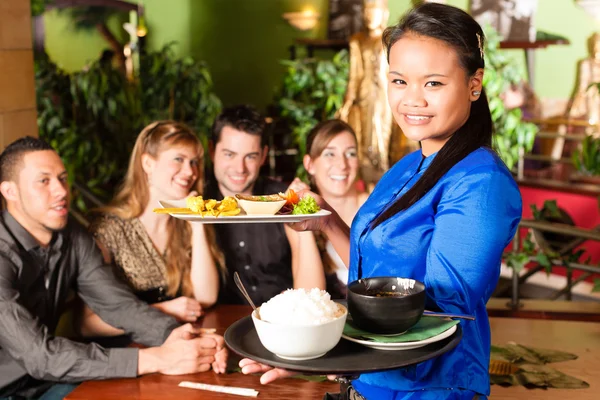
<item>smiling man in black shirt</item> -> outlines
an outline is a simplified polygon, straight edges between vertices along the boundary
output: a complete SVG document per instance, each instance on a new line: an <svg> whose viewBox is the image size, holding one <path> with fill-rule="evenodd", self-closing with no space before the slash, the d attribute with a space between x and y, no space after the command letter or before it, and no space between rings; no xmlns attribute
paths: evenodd
<svg viewBox="0 0 600 400"><path fill-rule="evenodd" d="M253 301L259 305L288 288L325 289L325 277L319 252L312 232L297 232L282 224L272 223L262 224L215 224L215 230L218 244L225 256L226 265L229 273L219 292L219 303L232 304L245 304L245 301L233 281L234 272L238 272ZM268 151L264 136L265 122L263 117L252 107L241 105L227 108L217 117L212 127L211 156L213 163L214 177L208 177L204 197L219 199L240 193L261 195L282 192L288 187L280 182L259 178L259 171L266 158Z"/></svg>
<svg viewBox="0 0 600 400"><path fill-rule="evenodd" d="M214 335L199 335L199 330L189 324L181 326L172 318L138 300L125 284L116 279L110 266L104 264L102 256L93 239L82 226L68 217L69 194L66 170L57 153L43 140L28 137L17 140L7 147L0 156L0 191L7 207L0 216L0 399L9 396L36 397L49 390L56 391L56 383L74 383L86 380L136 376L148 373L183 374L206 370L212 366L216 372L224 372L226 357L222 336ZM96 344L83 344L53 335L70 290L74 290L104 321L129 333L136 342L154 347L142 349L133 348L105 349Z"/></svg>

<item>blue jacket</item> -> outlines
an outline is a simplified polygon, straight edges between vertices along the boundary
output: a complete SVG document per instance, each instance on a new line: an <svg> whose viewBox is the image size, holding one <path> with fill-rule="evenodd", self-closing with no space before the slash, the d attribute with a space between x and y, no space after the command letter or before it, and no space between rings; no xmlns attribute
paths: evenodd
<svg viewBox="0 0 600 400"><path fill-rule="evenodd" d="M427 309L476 315L476 321L462 321L463 339L455 349L434 359L403 369L361 375L354 385L361 394L370 399L381 389L404 392L438 389L458 389L488 395L490 387L488 372L490 349L490 330L486 309L486 303L498 283L502 252L514 235L521 217L521 197L517 186L509 171L497 155L488 149L480 148L458 163L417 203L371 230L370 223L397 198L405 193L422 175L436 155L424 158L420 150L406 156L384 175L356 216L352 225L349 282L362 278L381 276L397 276L417 279L425 284L428 298Z"/></svg>

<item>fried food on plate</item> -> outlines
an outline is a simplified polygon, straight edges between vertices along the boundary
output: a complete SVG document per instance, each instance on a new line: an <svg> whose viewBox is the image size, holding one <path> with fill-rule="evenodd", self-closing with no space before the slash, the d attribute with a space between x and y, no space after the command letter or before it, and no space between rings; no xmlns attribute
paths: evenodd
<svg viewBox="0 0 600 400"><path fill-rule="evenodd" d="M202 217L211 216L217 217L222 216L233 216L238 215L241 211L237 204L235 198L227 196L221 202L214 199L209 199L205 200L202 196L191 196L186 199L187 208L157 208L152 211L157 213L180 214L200 214Z"/></svg>

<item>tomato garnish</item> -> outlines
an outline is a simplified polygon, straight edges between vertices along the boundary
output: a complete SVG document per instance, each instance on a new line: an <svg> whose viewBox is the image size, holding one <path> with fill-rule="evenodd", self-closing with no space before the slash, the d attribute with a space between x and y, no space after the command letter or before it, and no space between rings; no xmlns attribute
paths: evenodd
<svg viewBox="0 0 600 400"><path fill-rule="evenodd" d="M293 205L298 203L300 199L299 198L299 197L295 191L291 189L289 189L284 193L280 193L281 197L286 200L286 205Z"/></svg>

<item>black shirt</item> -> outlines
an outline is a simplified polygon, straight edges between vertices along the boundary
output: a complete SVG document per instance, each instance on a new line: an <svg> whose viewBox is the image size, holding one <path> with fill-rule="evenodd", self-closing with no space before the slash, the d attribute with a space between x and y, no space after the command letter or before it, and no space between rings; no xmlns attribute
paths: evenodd
<svg viewBox="0 0 600 400"><path fill-rule="evenodd" d="M115 277L112 268L104 263L102 255L90 234L74 220L70 220L64 230L55 233L48 247L43 249L31 234L16 221L8 212L4 211L0 217L0 398L14 394L29 395L41 381L79 382L84 380L123 377L133 377L137 376L138 348L105 349L96 344L84 344L52 336L71 290L77 292L86 304L106 322L131 334L134 341L151 346L161 345L172 330L179 325L175 320L137 299L126 285Z"/></svg>
<svg viewBox="0 0 600 400"><path fill-rule="evenodd" d="M291 249L284 229L284 225L280 223L268 223L258 224L214 224L218 246L223 251L228 272L225 281L221 285L218 302L222 304L247 304L233 280L233 274L237 270L244 285L257 306L286 289L293 288L293 281L291 257ZM253 194L272 194L285 191L289 185L260 177L254 185ZM214 180L206 185L204 197L221 200L223 196Z"/></svg>

